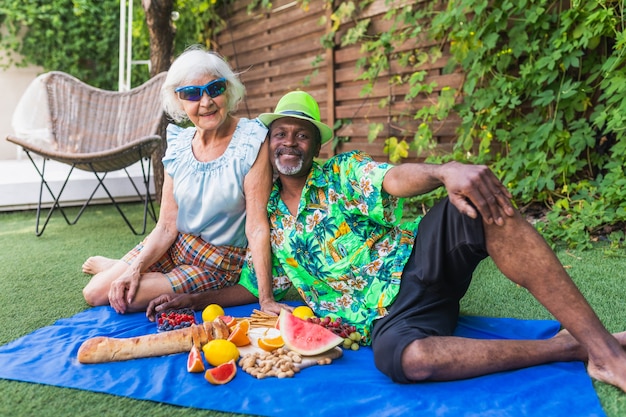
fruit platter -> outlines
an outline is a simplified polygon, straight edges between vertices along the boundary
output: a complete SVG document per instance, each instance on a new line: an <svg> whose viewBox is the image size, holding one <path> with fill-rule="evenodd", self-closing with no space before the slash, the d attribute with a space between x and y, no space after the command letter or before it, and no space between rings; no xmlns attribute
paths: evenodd
<svg viewBox="0 0 626 417"><path fill-rule="evenodd" d="M235 317L227 315L220 305L211 304L202 311L200 324L196 322L193 310L176 310L165 312L157 316L157 333L128 338L96 337L87 340L80 346L77 356L80 363L86 364L119 361L187 352L187 372L192 373L203 373L206 380L211 384L220 385L231 381L239 369L258 379L271 377L282 378L293 377L304 368L316 365L328 365L343 355L343 349L357 350L362 337L353 327L342 323L340 319L317 318L308 306L299 306L292 311L282 310L279 316L271 315L255 309L249 317Z"/></svg>
<svg viewBox="0 0 626 417"><path fill-rule="evenodd" d="M317 365L327 365L342 356L343 352L338 346L345 340L340 336L322 326L283 310L278 317L269 315L255 309L250 318L240 319L240 322L247 322L252 323L247 334L248 340L238 348L241 354L239 364L242 370L259 379L270 377L276 377L281 378L292 377L306 367Z"/></svg>

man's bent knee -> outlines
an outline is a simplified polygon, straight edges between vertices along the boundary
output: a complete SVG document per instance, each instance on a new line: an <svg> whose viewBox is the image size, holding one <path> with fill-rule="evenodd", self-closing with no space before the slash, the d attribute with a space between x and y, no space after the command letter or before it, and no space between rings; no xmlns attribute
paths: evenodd
<svg viewBox="0 0 626 417"><path fill-rule="evenodd" d="M428 371L429 367L420 366L419 362L423 361L424 355L419 352L424 352L420 347L424 339L417 339L406 334L402 335L391 332L384 332L373 339L372 346L375 364L378 369L396 383L411 383L426 379L430 376L429 372L423 372L423 375L406 366L410 364L424 371ZM410 362L406 360L410 357Z"/></svg>
<svg viewBox="0 0 626 417"><path fill-rule="evenodd" d="M424 347L428 343L428 338L413 341L403 350L401 362L403 371L407 379L416 382L429 380L433 375L433 363L431 355L426 352L430 351Z"/></svg>
<svg viewBox="0 0 626 417"><path fill-rule="evenodd" d="M412 340L403 350L400 345L398 348L384 349L380 348L385 344L374 344L373 346L375 363L378 369L394 381L398 383L411 383L428 380L433 374L433 362L427 352L423 347L428 338Z"/></svg>

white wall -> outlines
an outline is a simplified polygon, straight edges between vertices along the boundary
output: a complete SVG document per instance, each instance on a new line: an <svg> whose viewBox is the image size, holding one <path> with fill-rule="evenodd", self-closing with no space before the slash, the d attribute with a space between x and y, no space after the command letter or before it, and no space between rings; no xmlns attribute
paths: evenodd
<svg viewBox="0 0 626 417"><path fill-rule="evenodd" d="M31 81L43 72L42 68L34 67L27 68L12 68L5 70L0 69L0 137L0 212L36 208L39 193L40 181L35 169L30 161L18 147L6 140L7 135L12 134L13 130L11 122L15 107ZM75 170L72 174L71 180L60 201L65 205L79 205L88 197L97 183L93 174ZM136 200L136 194L125 176L124 171L118 171L107 175L106 182L107 186L117 201ZM57 193L70 167L50 160L46 166L46 175L51 187ZM142 171L140 164L135 164L128 169L141 190ZM110 201L101 189L95 196L94 203L106 203ZM48 193L44 191L43 200L44 205L49 206L53 200ZM151 177L150 190L154 195L154 185Z"/></svg>
<svg viewBox="0 0 626 417"><path fill-rule="evenodd" d="M13 160L17 158L18 152L18 147L6 140L7 135L12 134L13 130L11 125L11 121L15 107L23 93L32 80L38 75L43 72L41 68L36 67L16 68L12 68L5 70L0 69L0 90L2 93L2 100L0 100L0 160Z"/></svg>
<svg viewBox="0 0 626 417"><path fill-rule="evenodd" d="M13 134L12 121L13 113L20 99L30 83L39 75L44 72L42 68L34 67L0 69L0 139L0 211L9 211L25 209L32 209L36 207L39 194L40 180L31 162L17 146L7 141L6 136ZM92 173L75 170L61 199L62 205L79 205L87 198L98 183ZM136 201L137 197L123 170L107 174L106 185L117 201ZM57 193L70 168L66 165L50 161L46 167L46 177L52 189ZM142 190L142 174L141 167L138 163L127 169L136 183ZM94 203L106 203L110 201L103 191L99 189L94 198ZM50 206L53 198L45 191L42 200L44 206ZM154 196L154 184L151 176L150 189ZM4 52L0 50L0 61Z"/></svg>

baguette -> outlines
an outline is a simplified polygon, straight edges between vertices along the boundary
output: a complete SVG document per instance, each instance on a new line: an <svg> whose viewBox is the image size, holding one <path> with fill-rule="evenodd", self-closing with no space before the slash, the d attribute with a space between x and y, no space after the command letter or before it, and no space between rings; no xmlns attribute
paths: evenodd
<svg viewBox="0 0 626 417"><path fill-rule="evenodd" d="M193 345L200 347L214 339L226 339L229 334L228 326L222 321L218 319L216 321L194 325L189 327L171 331L128 338L96 337L87 340L80 346L77 356L79 363L89 364L129 360L131 359L161 356L189 351Z"/></svg>

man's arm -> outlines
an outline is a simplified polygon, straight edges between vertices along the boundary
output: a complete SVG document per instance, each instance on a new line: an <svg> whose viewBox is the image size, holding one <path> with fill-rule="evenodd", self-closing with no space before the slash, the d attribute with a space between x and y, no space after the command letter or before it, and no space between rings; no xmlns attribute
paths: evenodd
<svg viewBox="0 0 626 417"><path fill-rule="evenodd" d="M246 208L247 216L245 229L254 268L257 277L259 301L261 310L268 313L277 314L286 306L275 301L273 293L270 234L270 229L267 211L267 206L272 186L272 170L269 153L269 139L265 140L260 149L256 160L250 171L246 176L244 182L244 192L246 196Z"/></svg>
<svg viewBox="0 0 626 417"><path fill-rule="evenodd" d="M218 304L223 307L227 307L255 303L259 300L244 287L240 285L235 285L217 290L211 290L199 293L169 294L162 295L152 300L149 304L146 310L146 315L150 321L154 321L156 316L161 312L173 309L190 308L196 311L200 311L210 304Z"/></svg>
<svg viewBox="0 0 626 417"><path fill-rule="evenodd" d="M510 200L512 196L504 186L488 167L481 165L468 165L455 162L450 162L442 165L428 164L408 163L395 166L388 171L383 181L383 188L387 193L399 197L411 197L427 193L441 186L445 187L451 202L463 213L475 219L478 211L489 225L493 222L499 225L503 224L505 216L513 216L514 210Z"/></svg>

